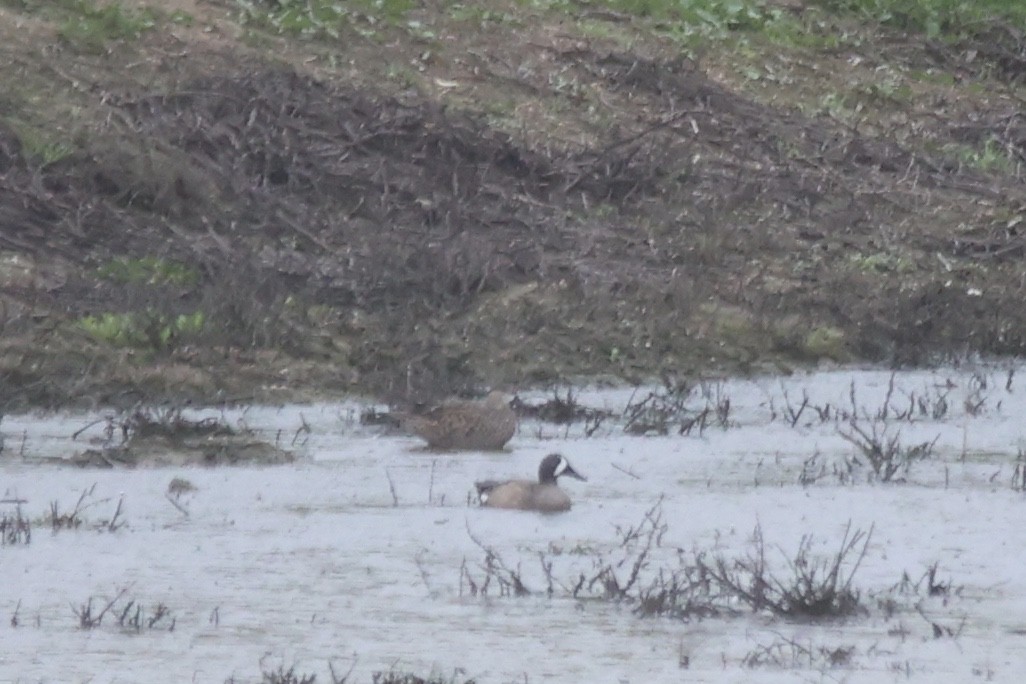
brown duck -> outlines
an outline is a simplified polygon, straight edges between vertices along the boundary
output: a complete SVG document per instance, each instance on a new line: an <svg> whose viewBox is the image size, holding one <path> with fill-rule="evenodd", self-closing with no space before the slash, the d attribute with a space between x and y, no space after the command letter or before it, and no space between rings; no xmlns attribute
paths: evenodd
<svg viewBox="0 0 1026 684"><path fill-rule="evenodd" d="M584 477L574 470L565 457L556 452L545 457L539 466L538 481L522 480L494 481L494 480L475 482L481 505L487 507L545 512L561 512L570 510L572 503L569 497L558 485L557 481L560 476L570 476L586 482Z"/></svg>
<svg viewBox="0 0 1026 684"><path fill-rule="evenodd" d="M405 414L399 417L403 428L427 441L430 448L453 450L500 450L514 435L517 425L516 416L501 392L493 391L481 400L454 400L446 402L421 415Z"/></svg>

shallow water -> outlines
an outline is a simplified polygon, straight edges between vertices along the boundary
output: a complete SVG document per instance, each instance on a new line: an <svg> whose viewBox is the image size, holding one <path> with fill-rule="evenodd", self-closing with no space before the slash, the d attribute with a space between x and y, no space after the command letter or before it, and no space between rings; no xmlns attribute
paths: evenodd
<svg viewBox="0 0 1026 684"><path fill-rule="evenodd" d="M417 440L358 425L359 403L248 408L223 414L300 453L301 461L287 466L81 470L36 462L80 451L103 432L98 424L73 441L70 435L101 414L20 415L4 417L0 494L25 500L23 514L42 522L55 500L62 511L72 509L84 489L92 488L83 528L55 533L37 523L30 544L0 548L6 590L0 597L0 681L204 682L259 681L261 671L286 666L328 682L327 661L344 673L357 658L351 681L370 681L370 673L394 666L419 673L463 671L478 682L541 681L566 682L1019 681L1026 656L1025 496L1010 485L1018 451L1026 448L1026 381L1015 375L1007 390L1009 364L893 375L889 423L907 444L937 439L931 459L914 465L905 484L867 483L864 469L851 482L827 473L806 487L797 482L805 462L815 454L829 467L855 455L855 448L809 408L793 428L782 415L807 393L811 405L851 408L852 382L857 409L874 416L887 395L891 372L856 370L726 381L708 387L731 399L730 425L684 436L632 437L610 422L588 439L581 429L524 423L505 453L436 454L422 451ZM750 551L753 528L761 526L771 563L782 571L805 534L823 556L835 552L847 524L874 534L855 581L870 609L868 616L813 626L758 614L687 622L634 616L629 605L547 596L538 553L547 553L556 579L568 583L593 567L595 553L616 554L618 528L638 524L659 499L666 531L646 573L696 549L736 558ZM555 516L479 509L466 505L474 479L532 475L544 453L562 451L589 480L563 483L576 502L572 512ZM126 631L110 618L92 630L81 630L73 610L92 597L98 607L123 590L147 609L164 602L176 620L174 630ZM460 565L480 582L484 555L475 538L492 547L538 594L526 597L470 596ZM910 599L890 618L874 605L906 572L916 581L933 562L958 591L951 596ZM897 421L892 416L919 396L931 407L944 392L950 408L944 417ZM584 403L622 411L631 390L591 390L579 396ZM851 661L838 668L794 653L853 647ZM184 476L198 488L180 500L187 516L164 498L171 478ZM112 533L89 525L111 518L120 498L125 526ZM778 654L766 667L743 667L744 657L769 649ZM966 412L966 399L986 399L978 413ZM956 634L935 639L931 620Z"/></svg>

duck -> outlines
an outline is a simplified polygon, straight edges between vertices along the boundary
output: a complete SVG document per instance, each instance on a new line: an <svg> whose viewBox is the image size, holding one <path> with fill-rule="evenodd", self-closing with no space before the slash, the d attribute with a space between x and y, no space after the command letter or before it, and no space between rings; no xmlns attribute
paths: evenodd
<svg viewBox="0 0 1026 684"><path fill-rule="evenodd" d="M516 479L504 481L488 480L475 483L480 503L484 507L535 511L547 513L564 512L570 510L572 503L570 498L557 484L558 477L569 476L585 482L586 478L576 471L565 457L557 452L548 455L541 461L538 472L538 481Z"/></svg>
<svg viewBox="0 0 1026 684"><path fill-rule="evenodd" d="M517 427L517 416L501 391L492 391L482 400L451 400L440 405L423 414L399 414L401 427L427 441L429 448L444 450L501 450L513 436Z"/></svg>

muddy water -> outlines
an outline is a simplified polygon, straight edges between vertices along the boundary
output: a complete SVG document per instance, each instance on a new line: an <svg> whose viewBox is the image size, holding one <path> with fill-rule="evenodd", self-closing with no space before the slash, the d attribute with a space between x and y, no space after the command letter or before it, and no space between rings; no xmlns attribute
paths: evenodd
<svg viewBox="0 0 1026 684"><path fill-rule="evenodd" d="M612 421L588 438L581 429L525 423L505 453L432 454L421 450L417 440L358 425L359 403L250 408L223 414L300 453L302 460L288 466L79 470L37 461L68 456L102 435L101 424L72 440L71 435L98 415L7 416L0 425L7 441L0 469L0 494L25 500L21 511L40 522L55 500L64 512L88 489L83 528L54 534L38 523L30 544L0 547L5 592L0 597L0 681L206 682L259 681L261 672L285 665L328 681L327 662L343 673L356 660L352 681L369 681L372 672L390 668L449 674L457 667L479 682L828 681L920 680L925 682L1018 681L1026 655L1025 496L1010 486L1018 450L1026 448L1026 379L1008 376L1008 364L912 373L848 370L789 377L722 381L707 388L731 399L730 424L683 436L629 437ZM748 553L756 524L764 531L771 563L781 570L805 534L822 555L834 552L847 524L874 534L855 581L871 611L863 618L821 625L791 623L760 614L689 622L634 616L630 606L567 598L559 586L549 599L538 553L552 561L554 580L570 584L602 554L617 554L617 528L636 524L660 500L666 531L646 573L672 566L678 554L701 550L733 557ZM853 479L832 474L857 452L838 432L838 422L820 420L812 407L851 410L853 394L856 411L876 417L889 395L887 421L862 421L900 431L902 444L936 440L931 458L914 466L904 484L870 483L857 467ZM534 474L541 456L558 449L589 479L564 483L576 502L571 513L555 516L477 509L466 504L475 478ZM123 590L147 609L166 603L175 618L174 630L123 631L112 617L90 631L80 628L74 611L93 597L94 611ZM471 596L460 570L463 563L480 583L484 556L478 541L494 548L536 594L527 597ZM874 607L905 571L916 580L932 562L959 592L947 598L910 598L893 617ZM621 411L632 394L627 389L583 392L583 402ZM187 478L197 489L172 506L164 494L172 477ZM943 396L949 409L941 416L893 417L917 402L932 412ZM852 647L851 659L835 668L813 652ZM798 478L814 454L826 473L803 487ZM120 499L125 526L113 532L91 528L112 516ZM794 425L786 417L805 397L810 403ZM757 669L743 664L762 652L776 654ZM932 622L956 635L936 639Z"/></svg>

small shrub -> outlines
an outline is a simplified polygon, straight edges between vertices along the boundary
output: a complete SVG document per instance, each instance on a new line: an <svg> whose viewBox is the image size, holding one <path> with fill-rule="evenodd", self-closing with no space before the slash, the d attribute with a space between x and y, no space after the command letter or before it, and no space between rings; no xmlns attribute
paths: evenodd
<svg viewBox="0 0 1026 684"><path fill-rule="evenodd" d="M849 423L851 431L838 430L840 436L857 447L868 463L875 477L882 482L891 482L895 475L901 474L903 478L907 476L913 464L931 457L939 435L931 441L908 446L900 444L900 430L889 436L887 426L879 427L874 421L868 431L861 427L855 419Z"/></svg>
<svg viewBox="0 0 1026 684"><path fill-rule="evenodd" d="M678 553L675 562L654 566L666 527L662 520L661 501L648 511L638 525L617 529L618 541L612 552L593 551L593 569L567 581L555 579L552 557L544 553L538 554L548 584L546 594L553 597L558 587L565 597L609 600L633 605L633 612L641 617L664 616L684 620L736 613L738 600L755 611L766 611L782 617L819 620L851 616L862 611L861 594L852 583L867 549L872 533L846 527L838 551L824 559L812 556L812 536L804 536L785 573L770 571L761 528L755 530L753 551L743 558L730 560L718 555L709 561L707 552L695 551L691 560ZM491 583L498 584L500 596L520 596L541 593L525 584L519 564L514 568L471 534L471 538L485 551L484 575L476 578L468 572L466 560L461 567L460 594L467 585L469 595L488 595Z"/></svg>
<svg viewBox="0 0 1026 684"><path fill-rule="evenodd" d="M590 437L596 433L606 419L611 418L614 414L608 411L594 408L581 404L571 388L567 388L565 395L561 396L558 389L553 389L551 398L539 404L530 404L525 402L518 396L514 397L511 406L521 418L530 418L544 422L568 426L575 422L584 422L584 435Z"/></svg>
<svg viewBox="0 0 1026 684"><path fill-rule="evenodd" d="M262 672L261 684L314 684L316 680L316 675L310 674L296 674L294 665L286 670L283 666L279 666L277 670L270 670Z"/></svg>
<svg viewBox="0 0 1026 684"><path fill-rule="evenodd" d="M757 526L754 536L755 550L744 558L731 561L719 556L709 562L700 559L700 564L711 579L723 589L750 606L753 611L767 610L777 615L793 618L818 619L844 617L861 611L860 592L853 587L853 580L868 547L872 532L852 531L849 522L837 553L825 559L814 558L811 554L812 538L809 534L803 537L793 559L788 560L790 574L773 574L768 568L762 529Z"/></svg>
<svg viewBox="0 0 1026 684"><path fill-rule="evenodd" d="M624 432L636 435L656 434L667 435L672 430L681 435L689 434L696 429L700 435L711 424L725 429L731 426L731 402L729 397L723 394L721 384L704 382L694 385L685 380L663 377L663 389L648 392L646 396L636 402L633 395L624 411ZM704 403L698 407L689 405L695 393Z"/></svg>

